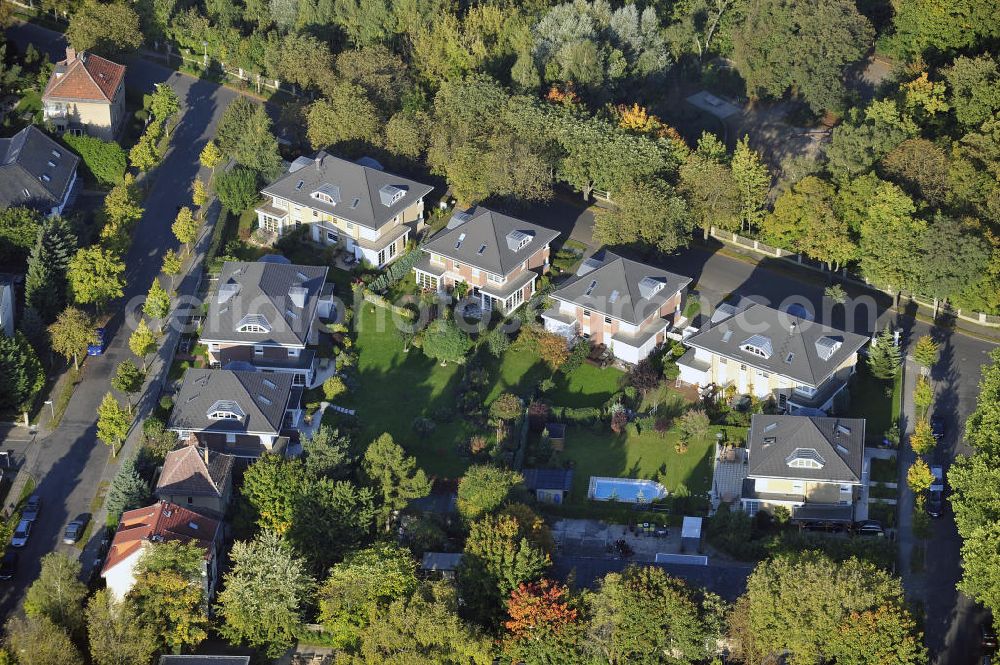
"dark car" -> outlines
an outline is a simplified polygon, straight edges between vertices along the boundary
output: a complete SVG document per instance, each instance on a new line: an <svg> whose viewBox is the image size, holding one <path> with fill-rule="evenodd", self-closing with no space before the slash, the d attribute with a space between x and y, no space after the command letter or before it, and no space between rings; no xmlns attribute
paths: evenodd
<svg viewBox="0 0 1000 665"><path fill-rule="evenodd" d="M87 354L91 356L102 356L106 348L105 332L105 328L97 328L94 332L94 340L88 345Z"/></svg>
<svg viewBox="0 0 1000 665"><path fill-rule="evenodd" d="M931 416L930 425L933 436L937 439L941 439L945 433L945 421L943 416L939 415Z"/></svg>
<svg viewBox="0 0 1000 665"><path fill-rule="evenodd" d="M77 543L83 535L87 524L89 520L89 515L85 514L79 516L67 525L64 531L63 538L63 543L71 545Z"/></svg>
<svg viewBox="0 0 1000 665"><path fill-rule="evenodd" d="M22 512L21 518L32 522L36 520L40 512L41 504L41 498L37 495L33 494L28 499Z"/></svg>
<svg viewBox="0 0 1000 665"><path fill-rule="evenodd" d="M983 622L981 626L981 647L983 652L987 654L994 654L1000 645L994 626L993 621L991 617L987 617Z"/></svg>
<svg viewBox="0 0 1000 665"><path fill-rule="evenodd" d="M943 513L944 502L943 501L943 489L931 489L927 494L925 500L925 509L928 515L934 518L939 518Z"/></svg>
<svg viewBox="0 0 1000 665"><path fill-rule="evenodd" d="M881 523L875 520L865 520L854 524L854 531L857 535L883 537L885 533Z"/></svg>
<svg viewBox="0 0 1000 665"><path fill-rule="evenodd" d="M17 552L11 551L7 551L0 560L0 580L7 581L13 579L16 572L18 560L18 556Z"/></svg>

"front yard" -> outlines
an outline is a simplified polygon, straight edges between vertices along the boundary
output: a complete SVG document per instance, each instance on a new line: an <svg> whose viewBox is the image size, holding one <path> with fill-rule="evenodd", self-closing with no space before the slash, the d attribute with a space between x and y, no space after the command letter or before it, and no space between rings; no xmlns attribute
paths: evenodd
<svg viewBox="0 0 1000 665"><path fill-rule="evenodd" d="M897 420L900 408L901 388L901 375L897 374L892 382L878 380L869 373L865 361L860 361L858 365L857 371L850 381L847 389L850 396L850 405L847 416L866 419L866 446L873 446L882 444L884 434Z"/></svg>

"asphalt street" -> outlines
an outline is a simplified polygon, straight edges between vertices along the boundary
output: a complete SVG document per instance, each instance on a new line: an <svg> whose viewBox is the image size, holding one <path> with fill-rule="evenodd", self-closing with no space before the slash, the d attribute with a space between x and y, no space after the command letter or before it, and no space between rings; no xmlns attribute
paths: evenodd
<svg viewBox="0 0 1000 665"><path fill-rule="evenodd" d="M121 310L111 326L114 332L107 355L87 360L83 381L76 391L58 430L36 444L41 450L33 473L39 481L38 490L44 501L43 510L30 539L16 583L0 598L0 612L7 613L18 603L28 583L37 575L41 555L58 547L62 527L78 514L87 511L109 457L109 450L95 439L95 413L116 363L130 354L127 348L128 330L117 330L123 319ZM134 59L128 64L127 85L149 92L156 83L169 82L182 101L183 115L165 160L156 170L145 204L147 210L137 230L128 258L128 285L125 301L145 293L158 271L163 251L177 245L170 230L177 205L189 202L190 185L199 168L197 155L212 134L224 108L239 93L212 83L180 75L152 62ZM868 335L898 318L884 295L847 313L842 306L823 312L823 278L806 272L797 273L782 265L751 264L696 246L666 258L662 264L672 271L690 276L702 299L704 313L732 294L763 297L773 305L788 304L790 298L815 310L818 319ZM975 625L970 602L954 589L960 575L959 540L949 516L937 521L922 578L906 580L923 585L915 591L926 606L927 640L938 665L965 665L973 653ZM942 360L933 377L938 393L937 410L946 416L948 430L940 451L943 461L968 452L961 443L960 432L975 403L980 370L994 344L964 335L937 331L942 341ZM574 238L590 243L594 219L591 212L564 205L554 205L537 221L554 227L566 226ZM55 60L63 57L65 45L62 35L30 24L19 24L7 30L9 39L23 49L29 42ZM904 345L931 330L927 324L903 319Z"/></svg>
<svg viewBox="0 0 1000 665"><path fill-rule="evenodd" d="M164 159L151 175L144 204L146 212L134 232L132 246L126 258L126 297L109 307L115 314L109 326L112 335L105 356L89 358L85 365L82 379L67 408L60 427L47 437L34 443L39 447L37 462L30 471L38 482L36 492L42 497L43 507L27 545L21 552L20 568L15 583L5 588L0 603L0 613L6 615L18 606L26 588L39 572L41 556L58 548L74 554L75 548L61 544L61 533L66 524L81 513L90 512L90 505L110 456L110 449L96 439L96 410L103 396L109 389L110 377L118 363L131 355L126 342L131 331L124 324L124 305L136 297L144 295L160 270L162 254L169 248L178 248L170 228L178 205L190 202L191 183L200 169L198 157L202 148L212 136L223 110L239 93L206 81L179 75L164 67L137 59L128 66L126 86L150 93L156 83L168 83L178 93L183 113ZM18 24L8 30L8 38L21 48L30 43L54 59L63 57L65 45L62 35L30 24Z"/></svg>

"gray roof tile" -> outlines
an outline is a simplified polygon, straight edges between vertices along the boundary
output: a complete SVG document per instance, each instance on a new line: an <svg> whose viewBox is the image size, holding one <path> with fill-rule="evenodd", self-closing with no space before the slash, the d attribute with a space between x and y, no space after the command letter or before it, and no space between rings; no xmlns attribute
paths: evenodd
<svg viewBox="0 0 1000 665"><path fill-rule="evenodd" d="M320 150L313 159L299 157L288 172L262 190L263 194L293 201L301 205L325 211L338 217L371 229L379 229L401 212L432 191L433 187L390 173L336 157ZM321 190L336 193L334 205L312 197L312 193ZM402 191L403 195L396 200L389 196L390 205L385 205L382 200L386 198L387 186Z"/></svg>
<svg viewBox="0 0 1000 665"><path fill-rule="evenodd" d="M23 205L33 205L48 210L63 201L79 163L79 157L49 137L36 127L28 126L9 139L0 139L0 207Z"/></svg>
<svg viewBox="0 0 1000 665"><path fill-rule="evenodd" d="M527 259L558 237L559 232L511 216L496 212L480 206L463 214L464 222L441 231L428 241L423 247L424 251L442 255L462 264L468 265L497 275L508 275ZM523 240L524 245L517 249Z"/></svg>
<svg viewBox="0 0 1000 665"><path fill-rule="evenodd" d="M862 471L865 429L865 419L757 414L753 416L748 440L749 462L748 477L782 478L849 483L860 483ZM790 466L797 459L812 461Z"/></svg>
<svg viewBox="0 0 1000 665"><path fill-rule="evenodd" d="M280 432L292 389L292 374L279 372L259 372L201 369L192 368L186 371L181 388L175 399L174 408L167 427L173 430L244 433L248 432L276 434ZM241 419L209 419L209 412L221 401L231 401L236 403L241 411L247 415Z"/></svg>
<svg viewBox="0 0 1000 665"><path fill-rule="evenodd" d="M309 332L316 313L318 299L325 282L328 268L268 262L226 262L220 275L217 295L210 299L208 313L202 332L202 340L229 341L250 344L279 344L293 346L304 346L308 343ZM240 330L246 323L261 326L267 332L249 332Z"/></svg>
<svg viewBox="0 0 1000 665"><path fill-rule="evenodd" d="M690 283L691 279L659 268L627 259L607 250L586 259L577 274L552 294L553 299L569 302L636 325L641 325L649 315L657 311L671 297Z"/></svg>
<svg viewBox="0 0 1000 665"><path fill-rule="evenodd" d="M868 337L839 330L759 304L753 305L688 338L684 343L691 347L704 349L714 354L723 356L768 372L791 378L806 385L818 387L846 360L868 342ZM829 338L833 345L828 345L822 338ZM827 354L831 346L836 349Z"/></svg>

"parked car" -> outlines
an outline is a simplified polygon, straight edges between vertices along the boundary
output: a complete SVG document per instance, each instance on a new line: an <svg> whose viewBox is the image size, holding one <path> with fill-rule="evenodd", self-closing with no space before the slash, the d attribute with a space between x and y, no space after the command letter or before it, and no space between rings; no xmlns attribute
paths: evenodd
<svg viewBox="0 0 1000 665"><path fill-rule="evenodd" d="M934 518L939 518L943 513L944 506L943 499L943 490L931 488L928 492L925 498L924 506L928 515Z"/></svg>
<svg viewBox="0 0 1000 665"><path fill-rule="evenodd" d="M39 514L41 506L41 500L39 495L33 494L28 499L22 512L21 519L32 522L36 520Z"/></svg>
<svg viewBox="0 0 1000 665"><path fill-rule="evenodd" d="M63 543L71 545L77 543L83 535L87 524L89 520L89 515L83 514L72 521L65 527L63 538Z"/></svg>
<svg viewBox="0 0 1000 665"><path fill-rule="evenodd" d="M945 433L945 421L943 416L939 415L933 415L930 420L930 425L933 436L937 439L941 439Z"/></svg>
<svg viewBox="0 0 1000 665"><path fill-rule="evenodd" d="M101 327L96 329L94 332L94 340L88 345L87 354L91 356L102 356L106 348L105 328Z"/></svg>
<svg viewBox="0 0 1000 665"><path fill-rule="evenodd" d="M0 561L0 580L7 581L12 580L16 572L18 559L18 553L14 551L6 551Z"/></svg>
<svg viewBox="0 0 1000 665"><path fill-rule="evenodd" d="M984 654L994 654L1000 646L993 622L992 616L987 616L983 621L980 628L981 640L980 645Z"/></svg>
<svg viewBox="0 0 1000 665"><path fill-rule="evenodd" d="M27 544L30 533L32 522L24 519L21 519L14 532L11 542L11 546L19 548L23 547Z"/></svg>
<svg viewBox="0 0 1000 665"><path fill-rule="evenodd" d="M854 531L857 535L883 537L885 534L884 530L880 522L873 520L865 520L857 523L854 526Z"/></svg>

